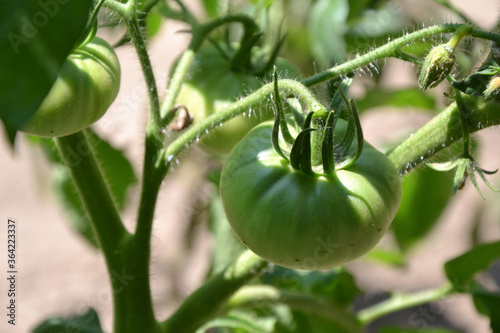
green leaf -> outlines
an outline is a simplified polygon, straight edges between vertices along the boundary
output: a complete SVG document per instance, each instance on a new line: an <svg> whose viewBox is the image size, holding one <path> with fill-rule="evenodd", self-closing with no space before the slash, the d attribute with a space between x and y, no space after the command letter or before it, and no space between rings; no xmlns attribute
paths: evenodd
<svg viewBox="0 0 500 333"><path fill-rule="evenodd" d="M367 9L369 4L370 4L371 0L349 0L349 12L348 21L350 21L355 19L359 19L359 17L363 11Z"/></svg>
<svg viewBox="0 0 500 333"><path fill-rule="evenodd" d="M145 24L146 25L147 37L150 38L157 34L163 22L163 15L161 15L158 11L153 9L148 13Z"/></svg>
<svg viewBox="0 0 500 333"><path fill-rule="evenodd" d="M411 23L402 11L396 9L394 5L382 7L377 10L366 10L359 12L358 6L362 6L363 1L349 0L350 10L348 21L350 27L345 36L345 40L347 45L347 49L349 53L364 53L367 47L372 47L374 44L379 46L385 44L390 40L399 37L405 29L411 29Z"/></svg>
<svg viewBox="0 0 500 333"><path fill-rule="evenodd" d="M214 248L212 251L212 261L209 276L212 276L220 272L225 268L236 260L246 249L245 245L236 237L227 219L223 208L221 199L219 193L212 198L210 205L210 224L212 232L214 236Z"/></svg>
<svg viewBox="0 0 500 333"><path fill-rule="evenodd" d="M411 107L429 110L437 110L435 97L428 94L421 90L413 89L389 90L379 88L368 90L365 97L361 100L356 101L359 110L363 110L364 111L371 108L383 106L391 106L400 108Z"/></svg>
<svg viewBox="0 0 500 333"><path fill-rule="evenodd" d="M425 168L409 174L404 177L402 184L402 198L399 210L392 223L391 227L394 232L398 245L402 251L406 251L413 245L426 235L434 226L438 220L451 197L451 191L453 184L453 173L444 173L433 170L429 168Z"/></svg>
<svg viewBox="0 0 500 333"><path fill-rule="evenodd" d="M219 8L219 1L217 0L203 0L203 3L207 16L212 18L217 17Z"/></svg>
<svg viewBox="0 0 500 333"><path fill-rule="evenodd" d="M425 333L458 333L458 331L445 328L430 327L426 327L423 331L422 328L404 328L392 326L387 326L382 328L377 332L382 333L420 333L424 331L425 331Z"/></svg>
<svg viewBox="0 0 500 333"><path fill-rule="evenodd" d="M500 241L495 243L484 244L477 246L460 256L447 262L444 266L446 274L449 280L457 289L461 290L467 287L469 283L473 278L476 273L487 269L496 261L500 258Z"/></svg>
<svg viewBox="0 0 500 333"><path fill-rule="evenodd" d="M9 138L12 143L17 131L31 116L36 111L55 81L60 68L82 34L86 25L93 2L92 0L66 1L22 1L1 1L0 6L0 63L5 65L0 72L0 91L7 92L0 96L0 118L4 124Z"/></svg>
<svg viewBox="0 0 500 333"><path fill-rule="evenodd" d="M312 54L322 67L332 64L341 62L347 59L347 54L344 36L346 29L346 22L349 12L349 5L347 0L319 0L313 6L310 12L308 24L308 31Z"/></svg>
<svg viewBox="0 0 500 333"><path fill-rule="evenodd" d="M119 211L123 210L126 204L127 192L130 186L138 181L131 164L122 151L113 147L106 141L101 138L89 128L84 131L92 147L94 154L103 174L105 180L110 190L116 205Z"/></svg>
<svg viewBox="0 0 500 333"><path fill-rule="evenodd" d="M55 195L62 207L64 207L64 211L68 219L69 224L93 246L97 249L99 246L90 222L87 216L85 209L67 168L61 164L56 166L53 172L52 187Z"/></svg>
<svg viewBox="0 0 500 333"><path fill-rule="evenodd" d="M33 333L44 333L67 332L92 333L102 333L102 331L97 313L91 307L85 314L64 319L60 317L56 317L52 318L46 320L33 330Z"/></svg>
<svg viewBox="0 0 500 333"><path fill-rule="evenodd" d="M349 273L339 268L331 271L300 271L284 268L279 266L275 266L273 271L265 273L261 278L263 283L272 285L278 288L315 295L337 305L346 307L349 306L356 297L362 293L356 284L354 277Z"/></svg>
<svg viewBox="0 0 500 333"><path fill-rule="evenodd" d="M493 333L500 333L500 295L491 293L486 291L481 292L473 292L473 297L474 303L479 312L489 317L490 317L490 326Z"/></svg>
<svg viewBox="0 0 500 333"><path fill-rule="evenodd" d="M70 225L95 247L98 246L94 233L82 202L66 167L62 162L53 139L41 138L32 136L28 136L29 140L34 144L38 145L43 149L50 161L54 162L54 168L52 182L52 186L56 197L67 215ZM130 163L124 155L122 151L116 149L106 142L90 129L86 129L85 132L95 155L107 184L115 201L117 208L121 211L125 208L128 188L137 181L137 179ZM74 163L78 163L78 157L75 153L75 158Z"/></svg>

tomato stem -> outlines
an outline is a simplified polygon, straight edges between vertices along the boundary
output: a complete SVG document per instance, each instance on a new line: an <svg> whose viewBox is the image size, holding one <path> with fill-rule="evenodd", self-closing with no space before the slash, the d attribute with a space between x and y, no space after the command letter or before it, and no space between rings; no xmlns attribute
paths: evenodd
<svg viewBox="0 0 500 333"><path fill-rule="evenodd" d="M409 171L426 162L433 156L457 142L463 137L463 131L458 108L457 103L453 103L422 127L393 149L387 153L388 156L402 175ZM485 101L469 95L463 95L462 100L468 110L475 110L475 112L469 114L467 123L469 134L488 127L500 124L500 114L498 111L498 103L493 101Z"/></svg>
<svg viewBox="0 0 500 333"><path fill-rule="evenodd" d="M164 333L176 333L180 332L187 333L195 332L202 324L219 315L229 297L240 288L261 274L268 266L268 262L247 250L230 266L226 269L213 277L198 289L191 294L174 313L171 317L161 323L161 331Z"/></svg>
<svg viewBox="0 0 500 333"><path fill-rule="evenodd" d="M486 32L476 28L463 24L445 24L441 25L436 25L407 34L352 60L331 68L315 75L308 77L300 82L308 87L321 83L342 75L347 75L361 67L366 66L376 60L389 57L398 54L399 50L403 48L407 45L419 40L444 33L450 33L467 26L469 35L473 37L490 40L496 43L500 44L500 35L495 33Z"/></svg>
<svg viewBox="0 0 500 333"><path fill-rule="evenodd" d="M56 144L63 160L68 168L86 211L99 245L103 252L109 274L112 290L114 310L114 331L119 332L135 332L142 331L155 332L156 323L154 316L149 285L148 260L144 263L142 256L142 251L135 247L134 238L125 228L121 220L93 152L92 145L84 131L67 136L56 138ZM135 304L141 304L140 309Z"/></svg>

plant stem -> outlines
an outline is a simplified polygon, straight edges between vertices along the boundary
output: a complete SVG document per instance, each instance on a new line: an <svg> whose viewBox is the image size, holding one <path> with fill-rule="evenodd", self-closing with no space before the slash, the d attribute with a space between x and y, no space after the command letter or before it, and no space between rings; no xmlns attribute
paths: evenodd
<svg viewBox="0 0 500 333"><path fill-rule="evenodd" d="M161 107L160 114L162 121L162 126L168 125L173 119L175 115L173 111L175 102L185 77L189 70L194 60L195 56L195 52L191 49L187 49L182 55L175 69L175 71L169 82L167 93Z"/></svg>
<svg viewBox="0 0 500 333"><path fill-rule="evenodd" d="M159 101L155 77L142 33L136 15L135 7L130 14L126 15L126 19L128 30L130 34L141 65L145 80L149 99L150 113L148 126L150 131L152 131L154 135L161 137L160 112Z"/></svg>
<svg viewBox="0 0 500 333"><path fill-rule="evenodd" d="M228 106L225 110L221 110L204 119L200 122L188 128L185 132L169 145L164 153L164 157L169 164L187 147L194 142L201 136L206 134L206 132L224 122L249 110L249 109L262 106L263 102L269 100L270 95L274 90L274 86L272 82L263 86L254 93ZM285 79L286 80L279 80L279 89L287 94L296 96L309 107L309 111L315 111L325 108L316 99L310 91L297 81Z"/></svg>
<svg viewBox="0 0 500 333"><path fill-rule="evenodd" d="M229 267L209 280L189 296L176 311L173 315L161 324L161 332L166 333L189 333L193 332L207 321L216 317L222 310L228 298L237 290L263 272L268 265L268 262L249 251L246 251Z"/></svg>
<svg viewBox="0 0 500 333"><path fill-rule="evenodd" d="M370 307L364 309L358 312L357 317L365 325L385 315L401 310L415 306L443 299L443 298L451 296L455 291L450 283L448 283L438 288L414 293L406 294L394 294L388 299Z"/></svg>
<svg viewBox="0 0 500 333"><path fill-rule="evenodd" d="M77 189L86 211L100 247L103 252L110 277L113 297L115 325L115 331L124 332L121 328L129 314L126 306L135 300L124 297L127 293L121 293L128 281L116 277L128 276L129 272L125 270L123 253L125 244L130 240L131 236L124 227L113 201L100 169L95 159L93 151L84 132L79 132L72 135L56 138L55 141L65 165L69 168L72 179Z"/></svg>
<svg viewBox="0 0 500 333"><path fill-rule="evenodd" d="M329 302L307 294L282 290L270 285L254 285L243 287L232 296L227 303L226 312L233 308L242 307L257 307L261 306L266 307L278 304L286 304L292 309L320 316L335 323L341 327L343 332L359 333L363 331L360 323L353 314L348 311Z"/></svg>
<svg viewBox="0 0 500 333"><path fill-rule="evenodd" d="M452 103L451 105L392 150L387 153L388 156L402 175L423 163L439 152L457 142L463 137L463 130L459 111L456 103ZM467 110L473 110L465 115L469 132L472 133L488 127L500 124L500 112L498 112L499 104L492 101L486 102L476 97L465 95L461 98Z"/></svg>
<svg viewBox="0 0 500 333"><path fill-rule="evenodd" d="M244 27L245 33L252 33L258 29L257 25L255 23L250 17L243 15L231 15L210 21L204 24L198 24L193 27L193 37L187 50L182 55L178 63L173 76L170 81L166 95L161 107L160 114L162 121L162 126L168 125L175 115L172 111L177 97L184 79L190 68L195 58L195 54L201 46L206 37L215 29L223 25L230 23L241 23Z"/></svg>
<svg viewBox="0 0 500 333"><path fill-rule="evenodd" d="M462 24L446 24L442 25L437 25L433 26L407 34L373 50L359 57L307 78L300 82L309 87L329 80L341 75L346 75L362 67L367 65L376 60L392 56L407 45L419 40L423 38L427 38L438 34L455 32L457 29L469 26ZM490 40L500 44L500 35L483 31L475 28L470 28L470 36Z"/></svg>

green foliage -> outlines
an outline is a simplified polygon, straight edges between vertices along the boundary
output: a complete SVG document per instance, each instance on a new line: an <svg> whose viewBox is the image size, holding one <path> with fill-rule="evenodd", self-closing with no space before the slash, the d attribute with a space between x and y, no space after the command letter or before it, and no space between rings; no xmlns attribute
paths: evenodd
<svg viewBox="0 0 500 333"><path fill-rule="evenodd" d="M349 12L348 0L318 0L313 6L310 13L308 31L309 29L309 37L311 52L321 65L325 66L332 63L336 63L344 61L347 56L346 48L344 39L344 35L346 28L346 22Z"/></svg>
<svg viewBox="0 0 500 333"><path fill-rule="evenodd" d="M52 2L20 1L3 1L0 6L0 50L0 63L16 70L0 70L0 91L7 92L0 95L0 118L4 124L9 140L13 142L16 132L35 112L57 78L57 74L67 57L81 37L87 22L93 1L89 0L72 1L63 5L56 1Z"/></svg>
<svg viewBox="0 0 500 333"><path fill-rule="evenodd" d="M406 175L402 183L402 199L400 207L394 219L391 227L394 232L396 239L401 250L406 251L421 240L433 227L437 222L451 197L451 191L453 184L453 173L441 173L428 168L425 168Z"/></svg>
<svg viewBox="0 0 500 333"><path fill-rule="evenodd" d="M33 333L44 333L67 332L69 329L71 332L90 333L104 333L102 331L97 313L91 307L87 312L81 315L74 316L66 319L60 317L56 317L48 319L42 323L33 330Z"/></svg>
<svg viewBox="0 0 500 333"><path fill-rule="evenodd" d="M368 91L365 97L356 102L360 111L364 111L370 108L381 107L386 106L400 108L413 107L428 110L436 110L436 99L432 96L420 90L412 89L388 90L386 89L376 88Z"/></svg>
<svg viewBox="0 0 500 333"><path fill-rule="evenodd" d="M475 275L477 273L487 269L492 265L492 263L500 259L500 242L492 242L494 243L482 244L477 246L460 256L447 262L444 266L446 274L450 282L459 290L463 290L468 288L469 284Z"/></svg>

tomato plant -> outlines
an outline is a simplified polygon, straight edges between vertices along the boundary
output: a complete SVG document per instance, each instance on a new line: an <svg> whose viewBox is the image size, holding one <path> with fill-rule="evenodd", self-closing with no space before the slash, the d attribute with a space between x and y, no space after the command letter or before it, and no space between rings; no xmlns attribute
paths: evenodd
<svg viewBox="0 0 500 333"><path fill-rule="evenodd" d="M191 333L265 333L458 332L477 333L500 332L498 274L500 251L496 163L498 132L485 130L500 125L500 35L497 28L485 29L483 19L461 10L460 1L435 0L436 4L343 0L271 0L231 1L138 0L10 1L0 4L0 115L6 134L0 181L6 190L0 201L9 221L8 279L0 278L0 284L9 282L8 313L0 323L0 330L45 333L72 329L85 333L118 332ZM48 214L52 201L43 189L49 181L74 233L57 224L60 213ZM127 82L122 87L115 48L123 48ZM109 107L121 110L109 113L108 123L130 122L133 127L105 126L97 121ZM60 304L79 311L76 316L48 318ZM181 49L169 39L181 28L190 43ZM31 189L23 162L36 170L38 192ZM17 284L27 273L38 276L36 285ZM83 272L94 271L83 279L75 279L72 270L81 265ZM89 29L97 29L98 37L81 44ZM24 306L43 305L24 317ZM167 87L156 86L170 70ZM33 162L41 149L47 161ZM81 261L87 250L97 259ZM456 23L441 21L452 12ZM211 154L188 148L198 144ZM85 294L70 292L85 285ZM449 12L436 17L436 7ZM28 254L17 262L19 249ZM119 92L120 105L111 105ZM128 157L143 157L142 164ZM33 199L42 192L44 201Z"/></svg>
<svg viewBox="0 0 500 333"><path fill-rule="evenodd" d="M195 123L223 109L238 99L250 92L256 90L267 80L271 79L272 65L277 65L281 77L291 77L296 78L300 77L299 70L288 61L278 58L275 63L266 63L262 57L263 50L259 48L253 51L255 61L251 63L252 68L232 68L235 58L234 53L237 53L238 45L235 50L227 50L209 44L202 47L197 54L192 67L179 93L178 102L186 107L193 117ZM217 155L226 155L234 146L249 130L262 121L272 117L272 112L264 105L250 110L243 116L238 116L217 127L210 130L209 134L201 139L201 145L207 152Z"/></svg>
<svg viewBox="0 0 500 333"><path fill-rule="evenodd" d="M101 118L105 113L118 94L120 83L120 65L117 57L112 47L102 38L94 37L91 41L76 48L67 58L58 74L56 81L38 109L26 125L22 126L22 131L34 135L46 137L57 137L75 133L89 126Z"/></svg>
<svg viewBox="0 0 500 333"><path fill-rule="evenodd" d="M399 176L390 159L365 142L361 155L352 166L335 171L332 175L309 175L295 169L276 152L271 142L272 123L264 123L251 131L232 151L222 171L221 180L221 194L228 220L241 241L257 254L268 260L282 266L301 269L325 269L334 267L350 261L366 253L376 245L388 228L398 209L401 195L401 185ZM347 126L343 123L334 131L337 138L344 138ZM352 149L358 149L354 143Z"/></svg>

